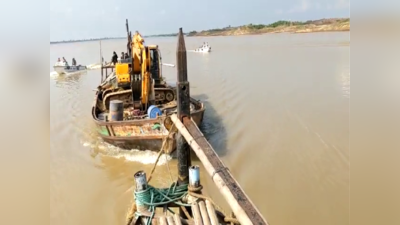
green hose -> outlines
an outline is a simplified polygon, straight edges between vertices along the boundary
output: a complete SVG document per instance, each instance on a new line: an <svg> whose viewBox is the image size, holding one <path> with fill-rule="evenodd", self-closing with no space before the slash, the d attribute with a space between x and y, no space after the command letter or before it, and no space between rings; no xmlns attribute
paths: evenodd
<svg viewBox="0 0 400 225"><path fill-rule="evenodd" d="M185 204L180 202L181 199L188 194L188 185L177 185L177 183L173 183L169 188L155 188L149 184L147 189L143 191L135 191L134 194L137 207L138 206L149 206L149 210L152 214L147 223L149 225L155 213L155 209L157 206L166 205L170 203L174 203L181 206L190 206L189 204Z"/></svg>

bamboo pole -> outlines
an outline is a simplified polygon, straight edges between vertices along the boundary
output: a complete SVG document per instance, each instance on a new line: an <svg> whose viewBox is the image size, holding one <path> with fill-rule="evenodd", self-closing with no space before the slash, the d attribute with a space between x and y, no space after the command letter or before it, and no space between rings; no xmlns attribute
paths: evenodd
<svg viewBox="0 0 400 225"><path fill-rule="evenodd" d="M168 225L166 217L163 216L159 218L159 224L162 225Z"/></svg>
<svg viewBox="0 0 400 225"><path fill-rule="evenodd" d="M175 224L174 220L172 216L167 216L167 219L168 225L175 225Z"/></svg>
<svg viewBox="0 0 400 225"><path fill-rule="evenodd" d="M173 114L171 118L179 131L189 144L203 164L205 168L220 191L230 205L236 217L241 224L246 225L255 224L259 225L263 224L268 225L267 221L263 217L245 193L237 182L232 176L229 171L222 168L226 168L220 160L214 150L202 134L196 125L192 120L184 120L185 123L191 124L192 131L197 133L196 137L193 137L184 124L178 119L177 115ZM202 143L203 149L199 144L200 141ZM193 130L194 126L197 130Z"/></svg>
<svg viewBox="0 0 400 225"><path fill-rule="evenodd" d="M195 225L203 225L201 214L198 203L197 202L193 202L195 203L192 203L191 207L193 215L193 218Z"/></svg>
<svg viewBox="0 0 400 225"><path fill-rule="evenodd" d="M208 214L210 218L211 225L219 225L219 223L216 215L214 206L212 204L209 200L206 200L206 206L208 213Z"/></svg>
<svg viewBox="0 0 400 225"><path fill-rule="evenodd" d="M204 201L199 201L199 206L203 222L204 225L211 225L211 224L208 213L207 212L206 207Z"/></svg>
<svg viewBox="0 0 400 225"><path fill-rule="evenodd" d="M174 218L175 225L182 225L181 220L178 214L176 214L175 213Z"/></svg>

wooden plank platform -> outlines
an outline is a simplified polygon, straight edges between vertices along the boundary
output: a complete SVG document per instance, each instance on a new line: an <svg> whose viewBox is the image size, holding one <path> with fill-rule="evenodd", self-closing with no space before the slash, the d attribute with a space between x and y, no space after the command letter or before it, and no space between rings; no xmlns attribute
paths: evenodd
<svg viewBox="0 0 400 225"><path fill-rule="evenodd" d="M115 69L115 65L111 64L105 64L107 65L102 65L102 69Z"/></svg>
<svg viewBox="0 0 400 225"><path fill-rule="evenodd" d="M191 207L193 215L193 220L185 220L180 218L178 214L170 215L165 215L155 214L152 224L167 225L180 225L184 224L191 225L219 225L220 223L217 218L216 212L214 207L211 202L207 201L199 200L191 204ZM221 224L226 224L225 222ZM150 212L149 215L150 217Z"/></svg>

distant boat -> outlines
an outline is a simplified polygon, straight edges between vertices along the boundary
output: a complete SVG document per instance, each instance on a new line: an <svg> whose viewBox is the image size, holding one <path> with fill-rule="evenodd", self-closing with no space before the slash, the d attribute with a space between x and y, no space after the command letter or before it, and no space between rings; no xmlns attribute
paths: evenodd
<svg viewBox="0 0 400 225"><path fill-rule="evenodd" d="M208 45L208 43L204 43L202 46L194 50L194 52L206 53L211 52L211 46Z"/></svg>
<svg viewBox="0 0 400 225"><path fill-rule="evenodd" d="M73 73L75 72L87 70L87 68L88 67L79 65L77 66L69 66L68 64L61 62L57 62L53 67L55 72L57 72L59 74Z"/></svg>

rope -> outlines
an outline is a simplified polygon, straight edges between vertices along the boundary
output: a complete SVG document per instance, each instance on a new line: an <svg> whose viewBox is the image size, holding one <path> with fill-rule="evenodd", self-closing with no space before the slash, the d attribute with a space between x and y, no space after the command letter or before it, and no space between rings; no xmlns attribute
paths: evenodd
<svg viewBox="0 0 400 225"><path fill-rule="evenodd" d="M134 193L136 201L136 205L141 206L145 205L147 206L151 206L155 207L156 206L164 205L175 202L178 205L187 206L191 205L178 202L188 193L188 185L178 185L174 183L168 188L156 188L150 185L148 187L145 191L135 191Z"/></svg>
<svg viewBox="0 0 400 225"><path fill-rule="evenodd" d="M189 193L191 194L193 192L200 192L202 189L203 188L202 185L197 186L199 187L194 187L188 186Z"/></svg>
<svg viewBox="0 0 400 225"><path fill-rule="evenodd" d="M156 160L148 178L147 181L149 183L155 170L159 160L163 152L165 152L165 150L164 148L170 134L171 133L173 132L176 127L175 128L175 124L173 124L168 134L164 139L162 145L162 146L159 152ZM128 211L126 218L127 224L130 224L133 219L135 212L136 214L137 206L137 202L134 201L131 207L131 210ZM168 161L167 162L168 169L170 172ZM145 196L146 198L146 194L144 194ZM128 189L131 190L132 188ZM171 178L171 173L170 176ZM172 181L172 178L171 179Z"/></svg>
<svg viewBox="0 0 400 225"><path fill-rule="evenodd" d="M149 183L155 170L159 160L163 152L165 152L165 151L164 147L168 139L170 133L172 133L176 127L175 128L175 124L173 124L168 134L164 139L162 145L162 146L159 152L156 160L153 167L147 180L148 184Z"/></svg>

